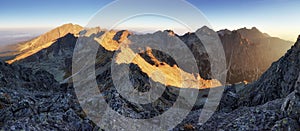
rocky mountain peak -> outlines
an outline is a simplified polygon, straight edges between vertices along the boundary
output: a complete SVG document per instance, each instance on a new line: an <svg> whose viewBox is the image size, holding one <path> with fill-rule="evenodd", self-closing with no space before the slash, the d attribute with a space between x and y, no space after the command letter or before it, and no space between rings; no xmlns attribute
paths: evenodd
<svg viewBox="0 0 300 131"><path fill-rule="evenodd" d="M124 41L131 35L133 34L129 31L127 30L120 30L122 31L117 31L114 37L113 36L113 40L115 40L119 42L120 43Z"/></svg>
<svg viewBox="0 0 300 131"><path fill-rule="evenodd" d="M217 32L218 34L222 36L227 35L229 35L233 32L227 29L223 29L225 30L221 30Z"/></svg>
<svg viewBox="0 0 300 131"><path fill-rule="evenodd" d="M267 38L265 37L270 37L268 34L264 33L263 33L255 27L250 28L252 29L242 28L235 31L239 32L244 38L247 38L253 41L256 39Z"/></svg>
<svg viewBox="0 0 300 131"><path fill-rule="evenodd" d="M81 31L80 32L79 34L82 36L84 36L88 37L94 34L96 34L96 35L103 31L100 27L95 27L93 28L88 28Z"/></svg>
<svg viewBox="0 0 300 131"><path fill-rule="evenodd" d="M215 33L215 31L210 28L206 26L204 26L202 27L195 32L197 34L205 34L209 35Z"/></svg>
<svg viewBox="0 0 300 131"><path fill-rule="evenodd" d="M49 33L53 33L53 31L57 30L60 32L58 33L63 33L64 35L64 32L73 33L78 33L78 31L80 31L84 28L81 26L76 24L68 23L69 24L65 24L58 27L49 32Z"/></svg>
<svg viewBox="0 0 300 131"><path fill-rule="evenodd" d="M83 27L82 27L78 25L69 23L70 24L65 24L54 29L42 35L37 38L38 39L36 43L34 40L35 43L32 42L32 44L36 44L38 47L38 44L47 43L52 41L57 40L57 39L62 37L69 33L71 34L78 35L79 32L83 30Z"/></svg>
<svg viewBox="0 0 300 131"><path fill-rule="evenodd" d="M83 27L79 26L80 25L73 24L69 23L71 24L65 24L54 29L48 32L43 35L42 34L39 38L38 36L38 41L35 43L38 47L38 43L40 46L42 43L46 43L51 42L58 39L59 38L60 38L70 33L71 34L78 35L79 32L83 30Z"/></svg>
<svg viewBox="0 0 300 131"><path fill-rule="evenodd" d="M251 30L256 32L260 32L256 27L252 27Z"/></svg>
<svg viewBox="0 0 300 131"><path fill-rule="evenodd" d="M68 34L73 34L76 36L78 36L79 32L84 28L78 25L70 24L65 24L50 31L28 42L18 45L17 53L16 57L6 62L10 64L23 59L36 53L43 49L48 47L50 46L60 38L65 36Z"/></svg>
<svg viewBox="0 0 300 131"><path fill-rule="evenodd" d="M172 30L167 30L163 31L166 32L171 36L176 36L176 33Z"/></svg>

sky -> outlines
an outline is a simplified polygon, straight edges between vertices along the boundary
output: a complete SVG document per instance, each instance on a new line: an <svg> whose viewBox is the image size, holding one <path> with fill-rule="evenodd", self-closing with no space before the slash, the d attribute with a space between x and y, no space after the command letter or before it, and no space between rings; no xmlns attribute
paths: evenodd
<svg viewBox="0 0 300 131"><path fill-rule="evenodd" d="M233 30L245 27L250 28L255 26L263 32L270 34L272 36L279 37L291 41L295 41L300 32L300 19L299 15L300 9L300 0L186 0L201 11L214 30L227 29ZM73 23L86 26L99 10L104 8L113 1L107 0L29 0L0 0L0 30L11 30L26 29L35 30L40 29L42 32L66 23ZM170 29L174 28L175 32L177 28L183 29L182 24L174 23L174 20L156 16L151 16L147 17L137 17L126 21L118 25L119 28L130 28L140 30L145 32L150 29L155 30L162 28ZM174 11L174 14L189 16L186 19L194 20L194 18L192 14L187 13L178 6L178 11ZM133 8L144 8L141 2L131 6ZM157 5L157 7L161 7L167 10L171 7L167 5ZM131 9L122 9L124 14ZM102 18L103 26L105 28L105 18ZM111 15L122 15L122 13L118 14L111 13ZM196 24L199 21L193 20ZM180 30L177 32L184 31L185 30ZM111 21L107 21L108 24Z"/></svg>

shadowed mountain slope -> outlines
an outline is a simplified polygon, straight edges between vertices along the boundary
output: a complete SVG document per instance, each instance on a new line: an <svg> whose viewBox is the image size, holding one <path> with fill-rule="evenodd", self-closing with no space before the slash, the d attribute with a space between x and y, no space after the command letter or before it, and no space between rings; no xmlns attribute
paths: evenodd
<svg viewBox="0 0 300 131"><path fill-rule="evenodd" d="M221 105L225 103L225 108L221 106L220 110L213 115L208 122L201 126L198 126L197 129L202 130L275 130L293 130L298 131L300 127L299 121L300 115L299 111L300 107L300 100L299 69L300 56L299 58L300 50L300 35L298 40L292 48L281 58L276 62L255 82L244 87L239 87L231 86L226 89L220 104Z"/></svg>

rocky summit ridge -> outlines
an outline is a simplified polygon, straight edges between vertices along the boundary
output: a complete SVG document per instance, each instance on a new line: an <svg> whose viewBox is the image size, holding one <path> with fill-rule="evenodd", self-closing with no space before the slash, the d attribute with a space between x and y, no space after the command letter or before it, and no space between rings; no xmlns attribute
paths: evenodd
<svg viewBox="0 0 300 131"><path fill-rule="evenodd" d="M50 46L56 41L60 38L66 36L64 35L71 34L78 35L78 33L84 28L78 25L69 24L65 24L52 30L32 40L28 42L23 43L19 45L18 46L16 50L18 51L17 55L12 59L7 61L7 63L11 64L12 63L21 60L38 52L41 50L46 48Z"/></svg>

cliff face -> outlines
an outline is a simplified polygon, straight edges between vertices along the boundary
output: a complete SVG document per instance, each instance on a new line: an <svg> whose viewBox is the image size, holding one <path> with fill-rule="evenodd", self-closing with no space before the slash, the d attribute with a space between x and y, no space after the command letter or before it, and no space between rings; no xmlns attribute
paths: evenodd
<svg viewBox="0 0 300 131"><path fill-rule="evenodd" d="M299 120L300 116L299 109L300 109L299 68L300 56L299 58L300 51L300 35L298 40L292 48L281 58L270 67L257 81L242 88L233 86L227 88L224 94L220 105L227 103L225 106L220 106L220 110L214 114L210 120L198 129L211 130L229 129L234 130L300 130ZM234 110L227 110L232 109Z"/></svg>
<svg viewBox="0 0 300 131"><path fill-rule="evenodd" d="M281 58L277 61L273 63L271 67L262 75L262 77L255 82L245 87L248 89L245 91L251 91L251 93L249 93L245 94L243 99L240 100L240 103L244 105L248 105L253 106L257 105L262 104L268 101L280 98L283 98L290 94L299 85L297 84L299 77L299 73L300 69L298 65L300 64L300 55L299 57L300 51L300 40L298 37L298 40L294 46Z"/></svg>
<svg viewBox="0 0 300 131"><path fill-rule="evenodd" d="M245 81L252 82L256 80L270 67L272 63L280 58L291 47L292 43L278 38L274 38L264 33L260 32L257 28L253 27L252 29L248 29L244 28L237 30L232 31L228 30L222 30L217 32L223 45L224 50L226 58L228 72L227 75L227 83L232 84L241 82ZM211 69L208 56L201 40L193 33L188 33L182 36L178 36L190 49L194 55L197 62L199 71L201 76L206 79L210 79L210 71ZM210 30L209 28L205 30Z"/></svg>
<svg viewBox="0 0 300 131"><path fill-rule="evenodd" d="M271 65L275 61L276 61L291 47L292 43L287 41L282 40L278 38L273 38L266 34L262 33L255 27L250 29L243 28L235 31L223 30L218 32L221 40L223 44L226 56L228 68L227 81L232 84L243 81L252 82L258 79Z"/></svg>

